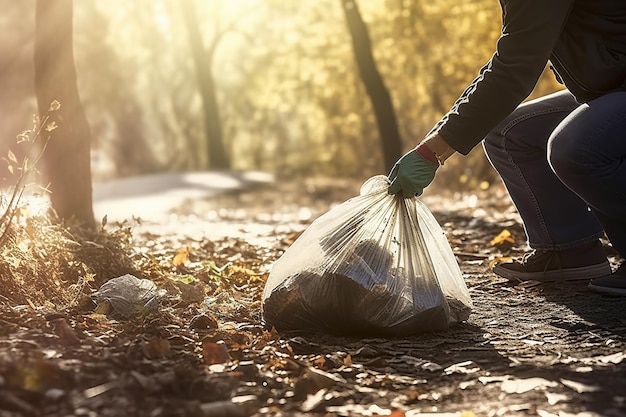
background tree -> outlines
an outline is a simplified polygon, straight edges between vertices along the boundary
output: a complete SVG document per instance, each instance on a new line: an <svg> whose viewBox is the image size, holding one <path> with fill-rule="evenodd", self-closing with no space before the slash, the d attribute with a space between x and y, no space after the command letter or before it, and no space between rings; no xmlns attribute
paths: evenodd
<svg viewBox="0 0 626 417"><path fill-rule="evenodd" d="M380 136L385 169L389 172L397 160L402 154L402 142L391 97L377 68L372 52L371 40L365 23L362 18L356 0L341 0L342 7L350 34L360 76L365 86L374 110Z"/></svg>
<svg viewBox="0 0 626 417"><path fill-rule="evenodd" d="M50 184L52 207L61 219L74 218L88 226L94 226L94 217L92 203L92 190L90 160L90 130L79 98L73 52L73 0L36 0L36 23L34 53L35 75L35 88L40 117L45 115L53 102L61 102L61 107L50 115L47 125L56 128L48 129L50 137L43 156L45 172Z"/></svg>
<svg viewBox="0 0 626 417"><path fill-rule="evenodd" d="M343 7L338 0L214 0L210 2L192 0L203 48L208 52L218 36L220 45L212 50L210 64L225 153L229 156L232 169L269 171L278 179L317 176L364 178L376 174L387 174L375 109L360 75ZM203 104L193 52L181 3L168 0L93 0L74 3L74 54L80 97L92 131L92 174L95 181L159 171L181 171L206 169L208 156ZM370 0L358 3L360 15L367 24L372 56L393 104L398 129L405 149L418 143L445 112L490 57L500 32L501 12L497 0ZM0 111L6 115L0 128L3 156L16 134L29 127L32 114L37 112L33 84L32 57L34 22L19 16L34 14L35 2L0 1L3 12L0 21L7 28L0 42L0 88ZM444 187L465 190L488 185L497 179L479 146L466 158L452 157L435 180ZM560 89L549 72L541 81L531 98ZM218 35L230 27L229 36Z"/></svg>
<svg viewBox="0 0 626 417"><path fill-rule="evenodd" d="M214 54L221 34L216 35L208 48L204 45L196 11L192 0L182 0L180 4L182 8L196 71L198 84L202 98L203 118L206 135L206 142L208 146L208 168L212 169L225 170L230 169L231 163L224 146L223 134L218 101L212 69Z"/></svg>
<svg viewBox="0 0 626 417"><path fill-rule="evenodd" d="M109 37L112 21L96 5L94 1L80 2L79 12L74 19L79 28L74 27L74 50L82 51L82 58L89 63L89 67L78 73L79 78L84 80L91 74L97 74L97 86L87 82L80 83L81 102L85 108L96 107L101 111L88 117L92 135L91 147L92 153L96 157L92 162L92 171L102 171L101 165L110 166L111 160L115 162L113 176L125 177L158 171L162 169L162 160L156 155L158 148L154 146L154 137L148 138L150 131L144 127L145 109L141 100L138 100L132 87L141 77L134 71L119 70L129 64L119 52L119 46L111 43ZM102 154L110 155L109 161L103 160ZM155 39L160 40L159 34L154 34ZM145 30L146 25L141 22Z"/></svg>

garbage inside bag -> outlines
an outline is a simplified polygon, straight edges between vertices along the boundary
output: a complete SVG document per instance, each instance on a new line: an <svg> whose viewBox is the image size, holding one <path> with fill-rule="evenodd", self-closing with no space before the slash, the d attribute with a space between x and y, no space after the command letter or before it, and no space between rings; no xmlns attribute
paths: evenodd
<svg viewBox="0 0 626 417"><path fill-rule="evenodd" d="M383 175L372 177L362 185L359 195L332 209L314 221L274 264L265 286L262 301L263 316L267 325L275 327L279 331L317 331L348 336L406 336L424 332L444 330L454 323L467 320L472 308L469 292L455 257L443 231L430 211L418 198L407 199L387 193L388 179Z"/></svg>
<svg viewBox="0 0 626 417"><path fill-rule="evenodd" d="M150 280L138 278L130 274L127 274L122 276L110 279L101 286L93 295L95 302L99 305L105 302L110 304L112 312L126 318L130 317L138 313L142 313L154 310L157 308L162 297L166 292L165 290L159 290L154 282Z"/></svg>

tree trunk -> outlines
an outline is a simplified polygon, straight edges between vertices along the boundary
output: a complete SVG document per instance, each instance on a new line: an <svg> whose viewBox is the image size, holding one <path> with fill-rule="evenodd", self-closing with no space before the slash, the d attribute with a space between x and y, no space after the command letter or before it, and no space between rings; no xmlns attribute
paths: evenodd
<svg viewBox="0 0 626 417"><path fill-rule="evenodd" d="M402 154L402 142L391 97L377 68L372 52L371 42L367 28L362 18L355 0L341 0L342 6L351 38L359 73L373 107L381 139L382 152L384 157L385 169L389 172L397 160Z"/></svg>
<svg viewBox="0 0 626 417"><path fill-rule="evenodd" d="M73 54L73 0L36 0L34 61L35 69L35 88L40 116L42 120L48 115L47 126L54 122L57 127L50 131L43 129L41 135L49 135L49 140L43 156L44 170L50 186L52 207L61 219L75 219L90 227L94 227L94 218L92 200L90 149L91 134L78 93L76 73ZM60 108L52 112L47 112L53 100L60 102Z"/></svg>
<svg viewBox="0 0 626 417"><path fill-rule="evenodd" d="M213 48L207 51L203 43L198 21L193 4L190 0L182 0L181 5L186 24L198 80L203 106L203 114L208 150L208 167L212 169L230 169L231 165L230 159L226 152L223 141L223 133L213 74L211 69L213 52Z"/></svg>

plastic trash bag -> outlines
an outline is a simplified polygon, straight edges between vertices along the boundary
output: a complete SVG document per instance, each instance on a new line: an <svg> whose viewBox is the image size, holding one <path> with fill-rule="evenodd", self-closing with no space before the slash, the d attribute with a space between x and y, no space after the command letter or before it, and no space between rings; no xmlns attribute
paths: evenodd
<svg viewBox="0 0 626 417"><path fill-rule="evenodd" d="M406 336L424 332L444 330L454 323L466 320L472 308L471 299L458 264L443 231L430 211L418 198L407 199L387 193L388 178L381 175L369 179L362 186L359 195L332 209L314 221L273 265L264 289L262 307L264 322L280 331L317 331L346 336Z"/></svg>

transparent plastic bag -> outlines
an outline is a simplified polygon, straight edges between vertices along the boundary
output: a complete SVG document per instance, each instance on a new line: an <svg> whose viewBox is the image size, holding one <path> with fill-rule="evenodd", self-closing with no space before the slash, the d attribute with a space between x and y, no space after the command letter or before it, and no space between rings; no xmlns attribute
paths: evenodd
<svg viewBox="0 0 626 417"><path fill-rule="evenodd" d="M265 323L281 331L317 331L346 336L406 336L423 332L445 330L452 324L467 319L472 309L471 299L458 264L443 231L430 211L418 198L405 199L387 193L388 179L383 175L370 178L362 186L359 195L332 209L314 221L273 265L264 289L262 306Z"/></svg>

